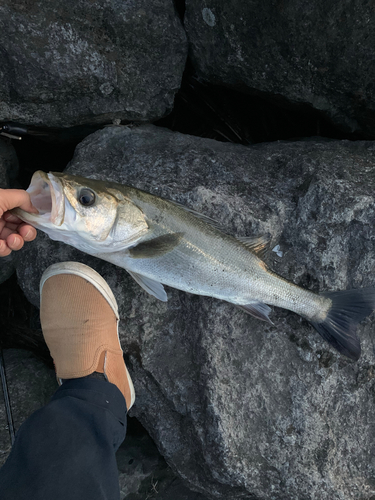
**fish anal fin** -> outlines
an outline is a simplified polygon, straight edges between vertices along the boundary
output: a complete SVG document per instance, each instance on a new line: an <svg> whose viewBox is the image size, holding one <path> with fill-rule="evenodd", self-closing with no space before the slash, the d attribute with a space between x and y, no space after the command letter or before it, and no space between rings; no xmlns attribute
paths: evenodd
<svg viewBox="0 0 375 500"><path fill-rule="evenodd" d="M158 257L167 253L174 249L179 243L184 234L185 233L179 232L174 233L168 233L140 243L137 245L129 249L129 253L131 257L136 259L149 258L153 258Z"/></svg>
<svg viewBox="0 0 375 500"><path fill-rule="evenodd" d="M240 305L236 304L236 306L244 311L249 314L263 321L265 321L273 325L273 322L270 320L269 315L270 311L271 313L271 308L267 305L261 302L255 302L255 301L245 305Z"/></svg>
<svg viewBox="0 0 375 500"><path fill-rule="evenodd" d="M247 247L260 258L263 258L269 249L271 240L272 239L271 235L268 233L262 236L252 237L236 237L240 242Z"/></svg>
<svg viewBox="0 0 375 500"><path fill-rule="evenodd" d="M144 276L134 272L130 271L127 268L127 271L138 284L148 293L158 299L166 303L168 299L164 288L162 284L156 281Z"/></svg>

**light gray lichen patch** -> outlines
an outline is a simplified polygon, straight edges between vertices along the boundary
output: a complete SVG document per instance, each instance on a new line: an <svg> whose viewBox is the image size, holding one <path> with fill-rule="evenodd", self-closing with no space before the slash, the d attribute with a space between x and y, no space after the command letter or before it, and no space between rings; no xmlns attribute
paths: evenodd
<svg viewBox="0 0 375 500"><path fill-rule="evenodd" d="M203 8L202 13L203 20L207 23L206 24L212 27L216 24L216 20L215 16L212 11L208 8Z"/></svg>
<svg viewBox="0 0 375 500"><path fill-rule="evenodd" d="M100 90L103 95L109 95L113 92L114 88L109 82L105 82L100 86Z"/></svg>

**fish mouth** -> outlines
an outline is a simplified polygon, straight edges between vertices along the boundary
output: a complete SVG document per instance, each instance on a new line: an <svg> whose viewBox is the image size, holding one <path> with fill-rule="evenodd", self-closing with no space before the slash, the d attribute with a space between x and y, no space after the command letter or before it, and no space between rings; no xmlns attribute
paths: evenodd
<svg viewBox="0 0 375 500"><path fill-rule="evenodd" d="M42 226L49 225L60 226L64 223L65 207L65 203L63 191L63 186L61 180L52 173L46 173L42 171L38 171L34 173L27 191L29 193L32 204L38 210L39 214L32 214L18 208L11 211L23 220L35 226Z"/></svg>

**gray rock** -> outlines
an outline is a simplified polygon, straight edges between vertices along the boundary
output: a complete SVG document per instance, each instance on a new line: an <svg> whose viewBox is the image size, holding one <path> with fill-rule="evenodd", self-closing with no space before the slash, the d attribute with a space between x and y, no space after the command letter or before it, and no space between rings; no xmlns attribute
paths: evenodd
<svg viewBox="0 0 375 500"><path fill-rule="evenodd" d="M115 119L149 121L162 117L172 108L175 93L179 87L187 53L186 37L171 0L139 0L135 2L122 2L58 0L53 2L37 1L31 3L25 0L14 2L6 0L0 5L0 26L2 34L0 45L0 120L17 120L27 124L64 127L88 123L109 123Z"/></svg>
<svg viewBox="0 0 375 500"><path fill-rule="evenodd" d="M0 138L0 188L4 189L11 187L14 180L18 172L18 160L14 149L10 141L2 138ZM8 279L14 271L14 261L16 257L13 253L6 257L2 257L0 263L0 284Z"/></svg>
<svg viewBox="0 0 375 500"><path fill-rule="evenodd" d="M197 491L216 498L277 500L296 499L343 500L349 498L369 500L375 495L374 395L375 387L374 345L374 317L367 318L358 329L362 347L362 357L355 363L338 354L301 317L277 308L271 315L274 325L265 324L224 302L168 289L168 303L162 303L147 295L123 270L53 241L41 233L36 241L25 246L17 270L20 284L31 302L38 305L38 284L41 274L48 265L61 260L79 260L97 269L109 283L119 303L121 320L120 336L137 394L136 402L131 411L147 429L168 463ZM280 142L247 147L187 136L151 126L137 128L109 127L86 138L77 148L68 172L127 183L179 202L217 219L229 233L241 236L270 232L273 237L271 249L279 243L283 258L271 251L267 262L276 272L297 284L316 291L356 288L374 284L375 246L373 235L375 178L375 147L372 142L322 141Z"/></svg>
<svg viewBox="0 0 375 500"><path fill-rule="evenodd" d="M357 2L318 1L313 3L296 1L280 2L248 1L234 0L229 3L224 0L213 0L203 4L198 0L187 0L184 23L188 37L192 59L199 77L205 81L232 87L245 92L257 93L266 97L272 97L281 105L303 103L322 112L346 131L361 131L374 136L375 104L374 92L375 70L373 49L375 41L374 12L371 4L364 0Z"/></svg>
<svg viewBox="0 0 375 500"><path fill-rule="evenodd" d="M1 189L12 187L18 173L19 166L18 163L18 159L15 150L12 145L10 140L0 137L0 187Z"/></svg>
<svg viewBox="0 0 375 500"><path fill-rule="evenodd" d="M15 429L17 431L22 423L35 411L45 405L57 388L57 384L54 371L46 367L43 362L38 359L31 353L25 350L13 349L5 349L4 356L10 401ZM11 444L6 415L2 389L0 383L0 466L4 463L11 449Z"/></svg>
<svg viewBox="0 0 375 500"><path fill-rule="evenodd" d="M2 257L1 256L0 267L0 283L2 283L6 281L13 273L15 269L15 264L14 264L16 257L13 253L8 256Z"/></svg>
<svg viewBox="0 0 375 500"><path fill-rule="evenodd" d="M175 475L160 454L152 440L147 434L138 435L138 433L132 434L131 428L124 442L119 449L116 456L119 473L120 494L121 500L151 500L155 499L160 500L207 500L207 498L200 494L189 490L182 480Z"/></svg>
<svg viewBox="0 0 375 500"><path fill-rule="evenodd" d="M151 483L155 484L156 480L154 482L153 474L158 467L162 459L150 437L145 435L141 437L135 438L128 435L119 449L117 453L117 462L119 469L119 477L121 500L125 500L132 496L136 496L142 488L142 483L147 481L151 488Z"/></svg>

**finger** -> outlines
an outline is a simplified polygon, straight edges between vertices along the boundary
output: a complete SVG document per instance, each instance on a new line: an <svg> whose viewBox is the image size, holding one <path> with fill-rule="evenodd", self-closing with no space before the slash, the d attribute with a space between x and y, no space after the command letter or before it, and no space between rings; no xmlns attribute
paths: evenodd
<svg viewBox="0 0 375 500"><path fill-rule="evenodd" d="M0 189L0 208L1 214L13 208L19 207L24 210L33 213L38 213L38 210L32 205L31 201L30 196L26 191L19 189Z"/></svg>
<svg viewBox="0 0 375 500"><path fill-rule="evenodd" d="M19 235L14 233L7 237L6 241L7 245L10 249L15 251L19 250L23 247L24 243L24 241L22 237Z"/></svg>
<svg viewBox="0 0 375 500"><path fill-rule="evenodd" d="M2 226L0 225L0 239L6 240L11 234L18 234L26 241L31 241L35 239L37 232L35 228L25 223L15 225L17 224L6 224Z"/></svg>
<svg viewBox="0 0 375 500"><path fill-rule="evenodd" d="M21 224L22 223L15 224L17 223L9 223L8 221L2 226L9 229L13 232L16 232L20 226Z"/></svg>
<svg viewBox="0 0 375 500"><path fill-rule="evenodd" d="M11 251L4 240L0 240L0 257L4 257L10 255Z"/></svg>
<svg viewBox="0 0 375 500"><path fill-rule="evenodd" d="M7 222L14 223L18 224L22 222L22 220L18 217L11 213L11 212L8 211L4 213L2 218Z"/></svg>
<svg viewBox="0 0 375 500"><path fill-rule="evenodd" d="M34 227L27 224L23 224L18 228L18 232L23 239L28 242L33 240L35 239L37 235L37 231Z"/></svg>
<svg viewBox="0 0 375 500"><path fill-rule="evenodd" d="M12 230L6 226L4 226L0 233L0 237L2 240L6 240L11 234L16 234L15 231Z"/></svg>

